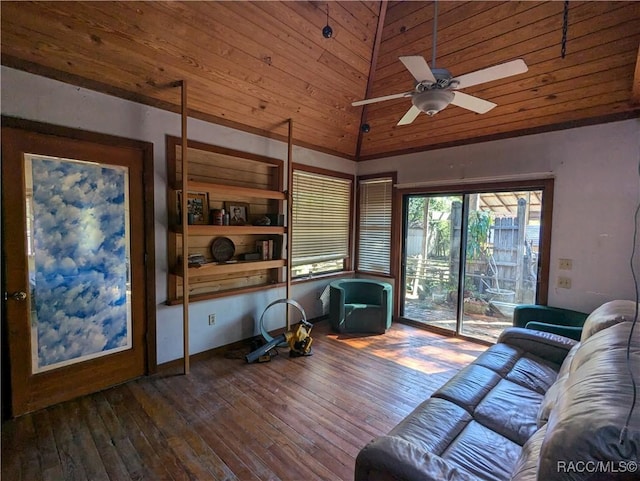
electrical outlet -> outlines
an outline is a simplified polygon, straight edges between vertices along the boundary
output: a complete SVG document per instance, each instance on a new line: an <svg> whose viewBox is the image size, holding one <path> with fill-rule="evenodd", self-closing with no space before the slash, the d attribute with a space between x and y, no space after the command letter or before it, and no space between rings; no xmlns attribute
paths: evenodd
<svg viewBox="0 0 640 481"><path fill-rule="evenodd" d="M562 270L572 270L572 259L561 258L558 262L559 262L559 269Z"/></svg>
<svg viewBox="0 0 640 481"><path fill-rule="evenodd" d="M567 289L571 289L571 278L567 277L560 276L557 280L557 287Z"/></svg>
<svg viewBox="0 0 640 481"><path fill-rule="evenodd" d="M208 319L209 326L210 325L214 325L215 323L216 317L215 313L211 313L213 314L209 314Z"/></svg>

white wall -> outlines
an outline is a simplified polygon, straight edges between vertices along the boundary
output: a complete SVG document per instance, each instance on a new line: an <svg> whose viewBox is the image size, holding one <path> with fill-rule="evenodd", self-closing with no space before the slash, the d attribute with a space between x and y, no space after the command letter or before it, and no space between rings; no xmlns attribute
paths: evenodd
<svg viewBox="0 0 640 481"><path fill-rule="evenodd" d="M166 244L167 238L165 134L179 136L181 123L179 115L12 69L2 66L1 71L2 100L1 109L2 114L41 122L135 139L153 143L154 160L156 279L157 319L157 348L158 362L162 363L182 357L182 306L165 306L167 274ZM258 332L255 325L268 304L277 299L285 297L285 290L281 288L249 294L225 297L217 300L192 303L190 309L190 349L192 354L240 340ZM281 159L286 163L287 145L282 142L189 118L188 137L194 140ZM356 162L294 146L293 157L295 162L353 174L356 170ZM292 297L301 303L309 319L323 315L322 305L319 297L328 281L304 282L294 287ZM268 330L284 327L284 306L273 306L265 317ZM208 326L209 313L216 313L216 325ZM176 99L181 92L176 89Z"/></svg>
<svg viewBox="0 0 640 481"><path fill-rule="evenodd" d="M358 163L298 147L294 148L294 161L344 172L366 174L397 169L399 184L508 177L550 172L556 178L553 227L550 305L589 311L605 301L616 298L633 298L634 294L629 266L634 208L640 200L640 178L637 173L640 150L640 119L426 152ZM152 142L154 146L155 232L158 363L182 357L181 306L164 306L166 295L166 183L165 134L180 136L180 119L178 115L8 68L1 67L2 114L27 119ZM285 296L283 288L191 304L190 352L195 353L242 339L257 333L255 325L268 303ZM191 139L286 160L287 144L190 118L188 128ZM294 287L293 297L302 304L309 319L323 314L321 295L328 281L302 282ZM573 258L572 290L555 289L558 258ZM284 326L282 306L275 306L266 317L268 330ZM208 326L208 314L216 312L216 326Z"/></svg>
<svg viewBox="0 0 640 481"><path fill-rule="evenodd" d="M633 299L635 295L629 262L632 248L633 222L634 211L640 199L640 119L624 121L425 152L369 161L360 164L358 174L367 174L398 169L398 184L466 182L478 180L534 177L547 174L555 177L551 255L549 305L575 309L589 312L602 303L617 298ZM560 273L557 266L559 257L573 259L573 271ZM558 275L569 276L572 280L572 288L567 290L555 287ZM640 252L633 263L640 275Z"/></svg>

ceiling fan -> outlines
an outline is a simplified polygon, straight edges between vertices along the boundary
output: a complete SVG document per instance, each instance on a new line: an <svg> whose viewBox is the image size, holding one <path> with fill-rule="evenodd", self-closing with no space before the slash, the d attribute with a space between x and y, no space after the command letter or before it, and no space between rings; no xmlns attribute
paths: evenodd
<svg viewBox="0 0 640 481"><path fill-rule="evenodd" d="M527 72L528 68L524 60L520 59L515 60L469 73L453 78L448 69L435 69L437 20L437 2L434 2L434 21L432 70L423 56L402 56L398 58L417 81L413 90L406 92L353 102L351 106L359 106L389 100L407 97L411 97L413 105L400 120L397 125L404 125L412 123L422 111L432 117L451 104L482 114L487 112L496 107L495 103L469 95L459 91L461 89Z"/></svg>

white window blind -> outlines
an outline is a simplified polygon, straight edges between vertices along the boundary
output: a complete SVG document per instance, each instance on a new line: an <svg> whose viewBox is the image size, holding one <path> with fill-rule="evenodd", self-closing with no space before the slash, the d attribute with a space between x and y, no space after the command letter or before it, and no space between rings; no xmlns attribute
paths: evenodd
<svg viewBox="0 0 640 481"><path fill-rule="evenodd" d="M391 244L392 200L392 178L377 178L359 181L359 224L358 261L357 270L386 274L390 274Z"/></svg>
<svg viewBox="0 0 640 481"><path fill-rule="evenodd" d="M298 170L294 170L293 175L292 263L293 267L347 258L349 254L350 211L351 205L351 180Z"/></svg>

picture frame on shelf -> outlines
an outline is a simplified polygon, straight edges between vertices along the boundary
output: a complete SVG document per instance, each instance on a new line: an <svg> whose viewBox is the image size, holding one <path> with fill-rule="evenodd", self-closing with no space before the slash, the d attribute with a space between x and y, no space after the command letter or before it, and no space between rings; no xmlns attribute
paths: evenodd
<svg viewBox="0 0 640 481"><path fill-rule="evenodd" d="M249 203L230 201L226 201L224 203L226 212L228 212L229 216L229 225L234 225L239 226L248 224L249 208Z"/></svg>
<svg viewBox="0 0 640 481"><path fill-rule="evenodd" d="M194 192L187 192L187 212L188 224L195 225L205 225L209 223L209 206L208 195L206 192L202 193ZM182 200L181 192L178 192L178 211L179 213Z"/></svg>

